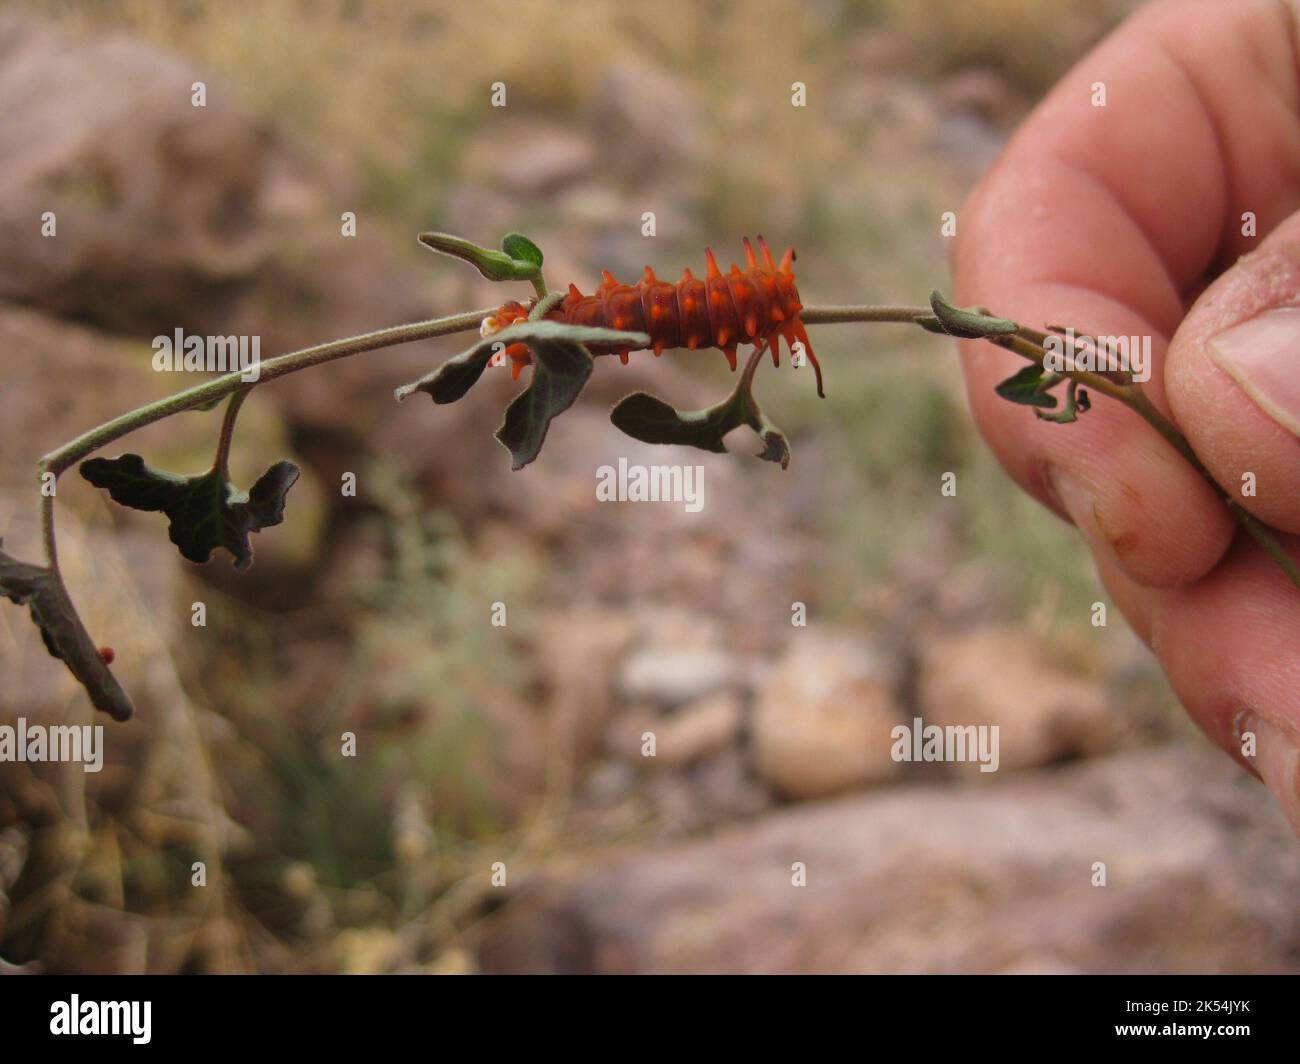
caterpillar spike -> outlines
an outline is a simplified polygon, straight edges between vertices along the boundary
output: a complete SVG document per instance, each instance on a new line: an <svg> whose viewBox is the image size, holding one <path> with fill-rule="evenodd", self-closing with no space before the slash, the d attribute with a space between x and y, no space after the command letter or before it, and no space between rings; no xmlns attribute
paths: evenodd
<svg viewBox="0 0 1300 1064"><path fill-rule="evenodd" d="M739 343L749 343L759 350L770 351L774 365L779 365L780 339L784 338L793 353L798 343L814 369L819 397L824 395L822 372L799 314L802 308L793 273L794 248L787 249L778 266L764 237L757 236L757 252L748 237L743 240L746 268L733 264L726 275L720 271L712 249L705 250L706 273L704 279L697 278L688 266L676 284L660 280L648 264L636 285L622 284L606 269L596 293L585 297L575 284L569 284L565 298L544 316L550 320L643 333L650 337L649 347L657 357L670 348L700 349L719 348L734 371L737 367L736 349ZM481 332L486 337L527 316L531 307L511 301L482 321ZM532 359L526 345L514 344L507 351L515 378ZM591 346L592 354L617 354L626 365L629 349L621 345Z"/></svg>

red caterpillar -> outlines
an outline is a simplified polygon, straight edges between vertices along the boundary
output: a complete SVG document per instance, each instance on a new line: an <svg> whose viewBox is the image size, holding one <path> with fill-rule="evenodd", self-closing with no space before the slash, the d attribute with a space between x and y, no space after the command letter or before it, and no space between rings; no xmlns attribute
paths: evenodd
<svg viewBox="0 0 1300 1064"><path fill-rule="evenodd" d="M750 342L757 350L770 349L774 365L779 365L779 338L784 337L792 352L797 341L815 369L818 395L824 395L820 368L799 313L802 308L792 270L794 248L788 249L778 267L761 235L758 240L762 262L760 266L748 237L744 241L747 269L743 272L734 263L728 275L721 274L711 249L706 249L707 277L697 280L688 267L676 285L658 280L649 266L636 286L619 283L607 270L595 294L586 297L571 283L564 299L543 317L571 324L646 333L657 357L666 348L721 348L734 372L737 365L737 344ZM512 323L527 318L536 300L526 305L511 300L482 322L481 333L489 337ZM528 346L514 343L503 354L513 360L512 376L517 379L524 366L532 363ZM599 353L616 353L626 365L630 349L601 348Z"/></svg>

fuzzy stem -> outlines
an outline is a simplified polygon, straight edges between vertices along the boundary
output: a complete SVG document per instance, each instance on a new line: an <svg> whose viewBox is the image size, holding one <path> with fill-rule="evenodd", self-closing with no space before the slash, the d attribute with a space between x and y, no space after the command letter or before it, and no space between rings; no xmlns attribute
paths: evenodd
<svg viewBox="0 0 1300 1064"><path fill-rule="evenodd" d="M59 476L71 466L100 448L138 429L183 411L211 404L249 385L242 371L234 371L222 376L145 405L100 425L44 456L41 467ZM263 362L260 366L259 384L314 366L369 351L474 329L495 307L457 315L391 327L294 351Z"/></svg>
<svg viewBox="0 0 1300 1064"><path fill-rule="evenodd" d="M1204 466L1178 428L1155 407L1138 383L1119 379L1117 374L1066 369L1064 376L1124 404L1145 420L1186 460L1205 478L1228 507L1238 522L1281 568L1296 587L1300 589L1300 565L1288 555L1271 530L1233 499ZM805 306L799 314L805 324L878 323L883 322L910 324L933 315L931 308L885 305L835 306ZM1049 333L1021 326L1016 334L986 336L987 340L1032 362L1041 362L1047 353L1044 349Z"/></svg>
<svg viewBox="0 0 1300 1064"><path fill-rule="evenodd" d="M235 425L240 408L252 389L251 385L249 388L235 392L230 399L223 417L213 468L224 480L229 481L229 457Z"/></svg>
<svg viewBox="0 0 1300 1064"><path fill-rule="evenodd" d="M913 307L898 305L837 305L809 306L802 307L798 317L806 324L887 323L915 324L918 318L931 318L934 312L930 307Z"/></svg>

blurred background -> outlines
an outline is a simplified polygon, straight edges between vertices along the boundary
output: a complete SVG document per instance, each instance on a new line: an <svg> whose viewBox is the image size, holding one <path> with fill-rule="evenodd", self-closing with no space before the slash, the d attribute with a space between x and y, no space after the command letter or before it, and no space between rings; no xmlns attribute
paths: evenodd
<svg viewBox="0 0 1300 1064"><path fill-rule="evenodd" d="M761 370L757 391L794 446L789 471L756 460L742 429L727 456L642 446L609 425L609 404L637 388L698 408L732 385L720 354L601 359L585 395L553 425L541 460L517 474L492 434L516 385L494 371L459 405L394 404L391 389L467 346L463 336L364 355L259 388L242 413L232 472L245 485L281 456L304 468L282 525L255 536L256 566L237 576L225 554L198 568L177 557L160 516L117 509L73 474L58 493L61 551L71 592L137 703L137 719L118 725L94 714L20 609L0 608L0 720L104 724L107 764L97 775L73 765L0 764L0 961L7 970L97 972L861 971L866 972L1300 971L1300 872L1293 841L1263 790L1199 737L1116 610L1095 628L1093 603L1106 601L1073 534L1003 477L970 424L951 343L897 326L820 326L812 336L828 382L821 402L807 372ZM544 2L10 3L0 16L0 529L16 556L38 558L32 471L40 454L114 415L189 383L150 370L154 334L259 334L264 357L317 341L531 295L419 248L414 234L435 227L490 246L519 229L543 247L551 288L702 267L706 244L731 261L746 233L796 247L804 302L918 302L948 282L941 214L956 209L1021 117L1070 63L1135 6L1113 0L846 0L799 4ZM1001 769L894 762L889 729L914 719L1001 726ZM596 468L619 460L703 465L705 506L595 503ZM188 412L113 445L181 473L207 468L220 415ZM57 213L57 238L40 236L41 212ZM943 472L958 474L956 499L938 493ZM342 212L356 212L357 236L340 236ZM806 83L807 107L791 107L792 82Z"/></svg>

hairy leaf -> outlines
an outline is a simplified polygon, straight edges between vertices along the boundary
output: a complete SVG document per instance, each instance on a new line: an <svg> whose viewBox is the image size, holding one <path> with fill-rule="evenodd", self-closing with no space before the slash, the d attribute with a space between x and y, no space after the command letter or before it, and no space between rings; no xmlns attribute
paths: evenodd
<svg viewBox="0 0 1300 1064"><path fill-rule="evenodd" d="M512 232L503 239L502 249L513 261L530 263L539 270L543 264L543 254L536 244L521 234Z"/></svg>
<svg viewBox="0 0 1300 1064"><path fill-rule="evenodd" d="M617 403L611 413L611 422L624 433L643 442L654 444L673 444L690 446L716 453L726 453L724 436L745 422L741 405L728 400L703 410L681 412L659 398L644 392L629 394Z"/></svg>
<svg viewBox="0 0 1300 1064"><path fill-rule="evenodd" d="M510 403L496 437L512 454L512 469L517 470L533 461L539 454L552 420L571 406L591 375L593 364L592 354L581 344L565 340L534 340L529 345L535 361L530 386Z"/></svg>
<svg viewBox="0 0 1300 1064"><path fill-rule="evenodd" d="M133 715L133 706L129 697L113 675L84 627L57 572L48 568L21 562L0 549L0 593L19 605L26 605L33 621L40 630L45 646L51 655L63 661L73 675L86 690L95 708L109 714L114 720L125 721Z"/></svg>
<svg viewBox="0 0 1300 1064"><path fill-rule="evenodd" d="M446 404L459 400L478 381L492 356L514 343L525 343L531 348L536 364L536 345L543 342L567 341L577 344L596 344L633 349L648 346L651 341L646 334L572 325L560 322L538 320L518 322L476 344L423 377L395 389L394 395L401 402L417 391L430 395L436 404Z"/></svg>
<svg viewBox="0 0 1300 1064"><path fill-rule="evenodd" d="M1036 408L1053 409L1057 406L1056 398L1042 390L1044 386L1051 383L1051 377L1043 367L1036 363L1031 363L996 386L995 390L998 395L1011 402Z"/></svg>
<svg viewBox="0 0 1300 1064"><path fill-rule="evenodd" d="M1086 390L1079 387L1076 381L1071 380L1067 387L1065 402L1061 410L1055 413L1045 413L1040 409L1035 409L1034 413L1041 419L1061 424L1069 424L1077 421L1079 415L1089 410L1091 406L1091 400Z"/></svg>
<svg viewBox="0 0 1300 1064"><path fill-rule="evenodd" d="M685 445L716 453L727 452L724 437L738 426L749 425L759 436L764 448L756 457L779 463L783 469L788 467L792 455L784 433L766 418L752 394L752 367L748 366L731 395L721 402L703 410L679 411L661 399L644 392L633 393L620 401L611 412L611 422L627 435L646 443Z"/></svg>
<svg viewBox="0 0 1300 1064"><path fill-rule="evenodd" d="M973 339L1012 334L1018 331L1019 325L1012 320L993 317L980 308L958 308L949 303L936 289L930 293L930 303L936 317L946 332L956 337Z"/></svg>
<svg viewBox="0 0 1300 1064"><path fill-rule="evenodd" d="M516 233L507 238L512 247L502 252L481 247L461 238L437 232L420 233L418 238L421 243L435 251L461 259L473 265L485 278L495 281L530 280L540 275L541 253L532 242ZM524 257L515 257L510 249L524 253ZM535 252L536 260L530 257Z"/></svg>
<svg viewBox="0 0 1300 1064"><path fill-rule="evenodd" d="M187 478L152 468L137 454L126 454L114 459L89 459L80 465L81 476L96 486L107 489L115 502L140 510L166 513L170 520L169 536L184 558L195 563L206 562L215 548L224 547L233 555L236 569L245 570L253 560L249 534L282 522L286 495L299 476L299 470L292 462L280 461L269 468L246 493L235 488L216 470Z"/></svg>

